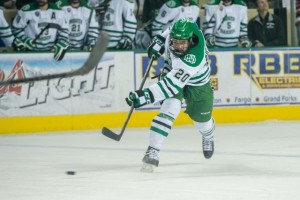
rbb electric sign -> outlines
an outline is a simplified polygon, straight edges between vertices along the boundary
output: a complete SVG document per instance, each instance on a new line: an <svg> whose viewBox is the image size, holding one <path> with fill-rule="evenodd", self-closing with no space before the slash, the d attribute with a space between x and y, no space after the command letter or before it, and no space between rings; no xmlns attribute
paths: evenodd
<svg viewBox="0 0 300 200"><path fill-rule="evenodd" d="M211 83L215 91L216 89L216 92L219 88L218 83L218 79L216 75L217 75L218 71L217 58L215 54L211 54L209 55L209 59L211 70Z"/></svg>
<svg viewBox="0 0 300 200"><path fill-rule="evenodd" d="M274 53L262 53L258 54L234 54L233 57L234 63L234 67L233 71L234 75L240 75L245 74L251 78L255 83L259 87L264 89L287 88L300 88L300 54L296 53L284 53L280 54Z"/></svg>

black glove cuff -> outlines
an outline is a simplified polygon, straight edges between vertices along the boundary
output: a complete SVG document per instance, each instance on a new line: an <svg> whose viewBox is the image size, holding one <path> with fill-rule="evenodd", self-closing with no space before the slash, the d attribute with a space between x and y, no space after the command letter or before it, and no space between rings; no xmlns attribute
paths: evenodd
<svg viewBox="0 0 300 200"><path fill-rule="evenodd" d="M160 35L156 35L157 38L161 41L163 42L161 43L165 43L166 39L165 37L164 39L164 37Z"/></svg>
<svg viewBox="0 0 300 200"><path fill-rule="evenodd" d="M147 89L148 92L150 97L151 103L155 102L154 101L154 97L153 94L150 89Z"/></svg>

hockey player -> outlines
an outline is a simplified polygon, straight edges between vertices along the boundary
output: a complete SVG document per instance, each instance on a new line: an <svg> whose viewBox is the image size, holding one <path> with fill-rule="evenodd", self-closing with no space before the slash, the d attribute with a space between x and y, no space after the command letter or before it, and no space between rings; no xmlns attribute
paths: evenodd
<svg viewBox="0 0 300 200"><path fill-rule="evenodd" d="M195 22L200 19L199 14L200 10L198 4L193 0L168 0L159 10L159 11L157 15L152 22L147 24L138 31L135 39L136 47L139 48L144 48L149 45L149 41L155 36L162 33L165 30L173 23L177 20L183 18L189 18L193 21Z"/></svg>
<svg viewBox="0 0 300 200"><path fill-rule="evenodd" d="M196 22L199 17L199 12L200 12L198 4L195 1L191 0L170 0L163 5L159 11L158 15L157 15L152 24L152 37L162 33L165 30L173 23L177 20L183 18L189 18L193 21Z"/></svg>
<svg viewBox="0 0 300 200"><path fill-rule="evenodd" d="M87 6L87 2L84 0L60 0L56 2L58 7L62 8L65 12L68 20L69 28L69 44L71 50L83 50L84 46L87 46L88 51L89 49L90 51L95 44L99 33L99 25L96 19L95 10L94 10Z"/></svg>
<svg viewBox="0 0 300 200"><path fill-rule="evenodd" d="M6 9L14 9L15 7L15 0L3 0L0 2L0 6L5 8Z"/></svg>
<svg viewBox="0 0 300 200"><path fill-rule="evenodd" d="M25 5L36 1L34 0L13 0L15 1L15 5L18 10L19 10ZM48 0L49 3L54 3L58 0Z"/></svg>
<svg viewBox="0 0 300 200"><path fill-rule="evenodd" d="M214 0L205 7L205 20L203 24L204 31L204 35L206 39L208 47L238 47L239 45L243 47L251 47L251 43L248 38L247 33L247 26L248 22L247 9L246 4L241 0Z"/></svg>
<svg viewBox="0 0 300 200"><path fill-rule="evenodd" d="M2 10L0 8L0 38L7 47L11 47L12 45L13 39L14 41L14 35L13 37L12 32L6 20L5 19L4 15Z"/></svg>
<svg viewBox="0 0 300 200"><path fill-rule="evenodd" d="M142 23L142 27L137 30L136 35L134 39L135 47L137 49L147 49L147 48L151 42L152 28L151 29L152 23L152 22L158 14L158 13L160 9L168 0L146 0L144 1L142 19L141 18Z"/></svg>
<svg viewBox="0 0 300 200"><path fill-rule="evenodd" d="M12 30L15 37L14 44L17 50L44 51L48 51L50 50L54 51L54 59L58 61L63 58L69 46L68 37L68 24L63 10L59 9L56 4L52 3L48 3L48 0L36 0L36 2L31 3L24 6L18 12L13 22ZM42 34L36 39L36 37L40 34L42 30L44 30ZM56 28L48 25L54 24Z"/></svg>
<svg viewBox="0 0 300 200"><path fill-rule="evenodd" d="M119 49L117 50L132 49L133 47L133 40L135 36L137 27L137 21L134 12L134 0L89 0L89 3L95 5L96 13L98 9L101 13L104 9L105 11L103 19L98 19L103 21L101 23L101 28L108 33L109 37L110 37L110 41L108 45L108 49ZM107 8L103 8L105 7L103 4L108 4Z"/></svg>
<svg viewBox="0 0 300 200"><path fill-rule="evenodd" d="M145 0L144 2L143 9L142 18L141 20L144 25L146 23L153 20L157 15L159 10L162 6L162 5L168 1L169 0Z"/></svg>
<svg viewBox="0 0 300 200"><path fill-rule="evenodd" d="M159 153L164 141L170 132L174 121L177 117L181 109L181 104L184 97L187 106L185 111L194 122L195 126L202 135L203 151L205 159L211 158L214 152L214 134L215 124L212 117L213 103L213 91L210 80L210 65L208 61L208 52L203 34L195 23L190 19L185 18L176 21L174 25L163 33L154 37L152 44L148 48L148 56L158 58L166 49L165 56L165 64L160 81L142 90L138 90L130 93L126 101L131 107L132 103L136 109L137 108L151 103L162 102L160 112L153 120L150 129L150 139L149 146L143 158L143 164L142 171L153 171L153 167L159 165Z"/></svg>

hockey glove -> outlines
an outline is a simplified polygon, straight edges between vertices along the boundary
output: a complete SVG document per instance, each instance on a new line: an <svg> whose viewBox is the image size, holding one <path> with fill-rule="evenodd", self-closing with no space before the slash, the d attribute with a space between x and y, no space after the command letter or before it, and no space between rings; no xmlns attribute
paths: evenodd
<svg viewBox="0 0 300 200"><path fill-rule="evenodd" d="M242 36L241 38L240 36L240 40L239 38L242 47L244 48L248 48L252 46L252 42L249 40L247 36Z"/></svg>
<svg viewBox="0 0 300 200"><path fill-rule="evenodd" d="M88 45L87 47L87 51L91 52L93 49L94 45Z"/></svg>
<svg viewBox="0 0 300 200"><path fill-rule="evenodd" d="M88 42L87 49L87 50L91 52L96 43L96 40L91 40Z"/></svg>
<svg viewBox="0 0 300 200"><path fill-rule="evenodd" d="M151 33L150 35L151 30L147 30L149 29L148 26L144 26L146 27L142 27L141 29L137 30L134 40L134 45L135 49L148 49L146 48L150 45L151 41Z"/></svg>
<svg viewBox="0 0 300 200"><path fill-rule="evenodd" d="M66 42L62 41L60 41L56 43L54 47L54 59L58 61L62 60L65 54L69 47L69 46Z"/></svg>
<svg viewBox="0 0 300 200"><path fill-rule="evenodd" d="M15 38L13 41L13 46L16 51L25 51L25 45L19 38Z"/></svg>
<svg viewBox="0 0 300 200"><path fill-rule="evenodd" d="M29 38L25 38L25 40L23 40L25 45L25 48L28 50L33 50L37 47L35 46L37 45L33 44L33 40L32 40Z"/></svg>
<svg viewBox="0 0 300 200"><path fill-rule="evenodd" d="M206 44L208 48L213 48L215 45L215 37L212 35L207 35L206 38Z"/></svg>
<svg viewBox="0 0 300 200"><path fill-rule="evenodd" d="M154 55L156 60L158 58L164 53L165 49L165 38L159 35L158 35L154 37L151 44L150 45L147 50L148 54L149 59L150 58Z"/></svg>
<svg viewBox="0 0 300 200"><path fill-rule="evenodd" d="M15 38L13 42L13 45L17 51L33 50L35 50L33 49L37 47L35 46L37 45L33 44L33 40L29 39L31 38L25 38L24 40L18 39L20 38Z"/></svg>
<svg viewBox="0 0 300 200"><path fill-rule="evenodd" d="M96 3L94 4L96 5L91 6L95 8L96 16L99 17L103 17L106 11L110 4L110 0L106 0L101 3L100 4Z"/></svg>
<svg viewBox="0 0 300 200"><path fill-rule="evenodd" d="M120 40L115 48L118 50L124 50L133 49L133 44L131 38L130 38L127 36L124 37Z"/></svg>
<svg viewBox="0 0 300 200"><path fill-rule="evenodd" d="M128 98L125 99L128 105L131 106L132 106L133 104L134 108L138 108L147 104L153 103L154 102L154 98L152 92L148 89L147 88L143 90L138 90L134 92L130 92Z"/></svg>
<svg viewBox="0 0 300 200"><path fill-rule="evenodd" d="M96 18L99 24L99 29L102 30L103 26L103 19L105 18L105 14L107 10L110 5L110 1L112 0L103 0L102 2L99 0L89 0L90 7L91 6L95 9L96 14ZM91 5L92 3L94 5ZM100 4L98 3L101 2Z"/></svg>

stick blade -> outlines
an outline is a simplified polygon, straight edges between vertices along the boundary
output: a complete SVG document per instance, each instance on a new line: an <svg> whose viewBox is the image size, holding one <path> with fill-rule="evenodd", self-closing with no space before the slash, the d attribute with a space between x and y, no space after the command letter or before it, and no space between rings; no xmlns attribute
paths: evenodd
<svg viewBox="0 0 300 200"><path fill-rule="evenodd" d="M101 133L102 131L102 134L116 141L120 141L122 134L118 135L114 133L114 132L109 129L105 127L103 127Z"/></svg>

